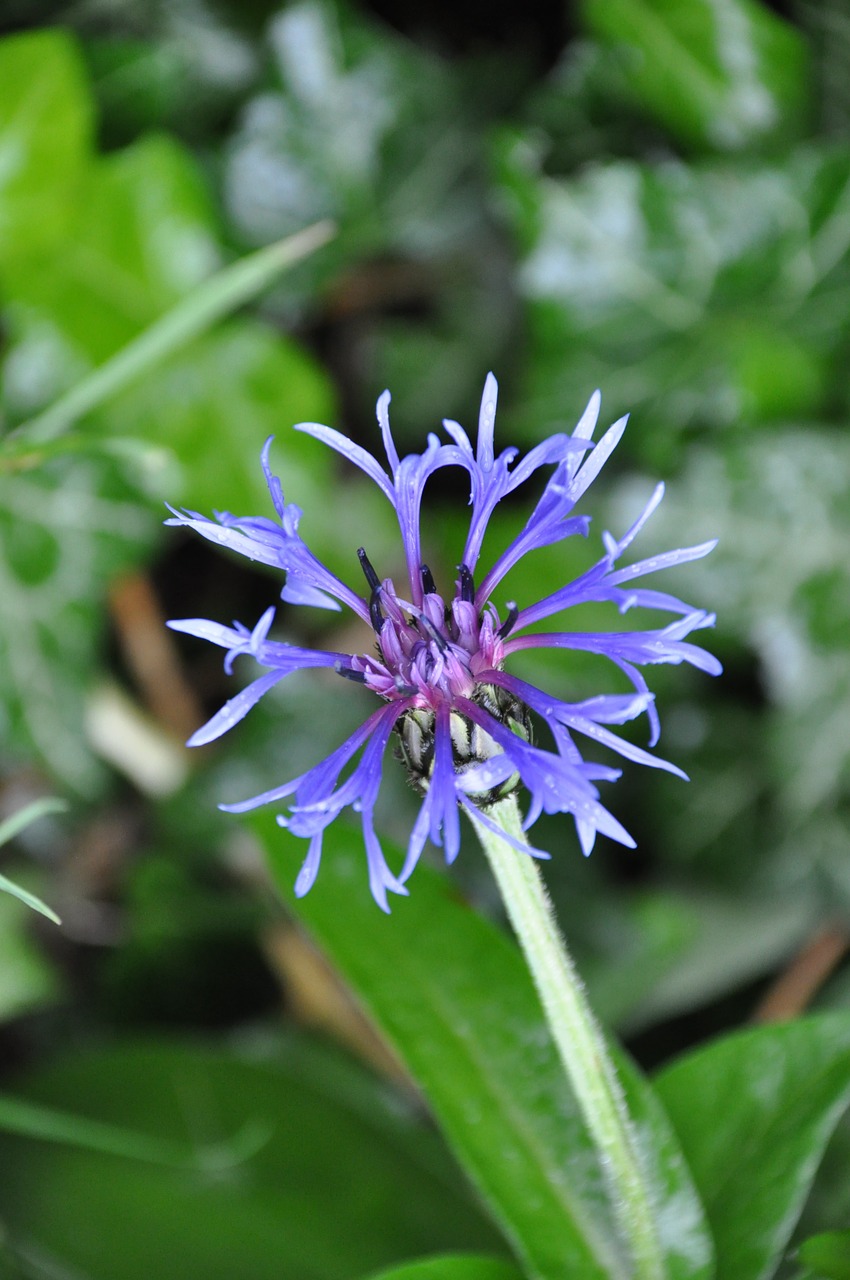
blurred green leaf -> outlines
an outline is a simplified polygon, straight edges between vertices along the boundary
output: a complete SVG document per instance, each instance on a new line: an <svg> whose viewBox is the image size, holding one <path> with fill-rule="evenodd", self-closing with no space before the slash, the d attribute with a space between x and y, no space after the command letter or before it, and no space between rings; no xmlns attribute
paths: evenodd
<svg viewBox="0 0 850 1280"><path fill-rule="evenodd" d="M0 39L0 275L14 267L18 272L60 239L74 215L83 192L86 169L89 161L92 105L83 67L73 40L67 33L58 30L31 32Z"/></svg>
<svg viewBox="0 0 850 1280"><path fill-rule="evenodd" d="M59 994L59 984L56 973L37 947L27 930L33 918L22 902L16 900L20 895L0 892L0 1023L40 1009L55 1002Z"/></svg>
<svg viewBox="0 0 850 1280"><path fill-rule="evenodd" d="M824 1233L810 1238L801 1245L798 1254L799 1258L811 1271L815 1280L850 1280L850 1231Z"/></svg>
<svg viewBox="0 0 850 1280"><path fill-rule="evenodd" d="M469 1255L445 1255L409 1263L381 1272L368 1280L523 1280L523 1274L512 1264L502 1259Z"/></svg>
<svg viewBox="0 0 850 1280"><path fill-rule="evenodd" d="M590 30L622 51L625 74L639 103L676 138L689 146L726 151L740 150L802 135L809 113L810 54L801 33L758 0L650 0L584 0L583 12Z"/></svg>
<svg viewBox="0 0 850 1280"><path fill-rule="evenodd" d="M29 907L49 919L56 924L61 924L60 918L39 898L0 873L0 891L10 894Z"/></svg>
<svg viewBox="0 0 850 1280"><path fill-rule="evenodd" d="M40 271L26 272L10 284L12 329L16 337L5 365L5 396L12 409L38 403L53 379L58 391L71 384L59 400L23 426L10 446L12 450L52 439L131 382L135 382L223 316L255 296L293 262L319 247L331 233L325 223L227 266L209 278L219 256L208 201L193 160L166 138L151 138L99 163L93 174L85 215L55 261L45 262Z"/></svg>
<svg viewBox="0 0 850 1280"><path fill-rule="evenodd" d="M731 1035L691 1052L661 1072L655 1085L677 1132L704 1202L717 1250L717 1280L761 1280L772 1275L800 1213L828 1139L850 1099L850 1016L843 1014L807 1018L794 1023L766 1026Z"/></svg>
<svg viewBox="0 0 850 1280"><path fill-rule="evenodd" d="M332 217L341 231L327 255L310 263L270 299L283 317L313 312L318 299L334 324L344 326L351 387L364 418L372 415L376 393L390 384L396 401L395 438L403 440L414 422L418 441L424 423L438 422L467 391L469 367L485 372L497 353L511 343L516 312L505 245L487 210L484 134L497 102L508 97L522 59L501 60L485 75L470 58L461 72L418 41L406 40L357 8L330 0L305 0L288 6L271 22L269 38L275 70L274 85L248 102L227 149L224 198L238 229L249 243L263 242L317 217Z"/></svg>
<svg viewBox="0 0 850 1280"><path fill-rule="evenodd" d="M4 736L9 750L25 753L34 750L54 775L73 788L90 793L100 774L83 741L84 701L97 656L102 601L110 577L138 560L152 544L157 526L116 473L91 460L80 459L68 464L63 460L49 464L41 472L0 479L0 591L4 603L0 615L0 713L4 718Z"/></svg>
<svg viewBox="0 0 850 1280"><path fill-rule="evenodd" d="M850 529L850 448L845 434L812 425L732 441L724 451L693 450L682 473L652 521L661 546L668 537L687 542L692 531L710 528L720 539L717 551L702 564L687 567L688 594L717 604L721 626L757 652L764 695L774 712L760 746L768 756L782 822L803 822L845 793L850 771L850 747L844 728L850 716L850 673L846 660L846 637L850 619L846 550Z"/></svg>
<svg viewBox="0 0 850 1280"><path fill-rule="evenodd" d="M215 1158L215 1149L199 1152L189 1144L156 1137L41 1105L7 1094L0 1094L0 1131L7 1134L70 1146L81 1150L157 1164L193 1168L203 1165L205 1158Z"/></svg>
<svg viewBox="0 0 850 1280"><path fill-rule="evenodd" d="M121 944L107 953L99 971L98 1009L117 1027L175 1027L209 1029L266 1015L279 1003L279 985L260 949L259 940L268 918L257 898L222 877L217 854L196 828L187 839L165 842L161 837L128 872L124 888Z"/></svg>
<svg viewBox="0 0 850 1280"><path fill-rule="evenodd" d="M273 1061L253 1061L230 1052L177 1044L136 1043L64 1057L18 1082L15 1101L32 1107L30 1118L44 1122L37 1141L10 1135L0 1139L4 1177L0 1183L0 1210L12 1252L51 1256L65 1272L83 1273L92 1280L147 1280L170 1257L185 1280L231 1280L234 1275L293 1280L345 1280L408 1257L438 1250L499 1248L493 1232L477 1213L433 1132L350 1064L292 1041ZM85 1214L80 1213L79 1188L85 1187ZM60 1114L51 1129L51 1112Z"/></svg>
<svg viewBox="0 0 850 1280"><path fill-rule="evenodd" d="M158 366L155 378L140 379L124 393L116 396L98 415L92 429L109 439L122 431L172 452L178 471L161 499L200 511L228 510L240 515L274 515L260 461L261 446L269 435L277 436L271 461L283 484L287 500L296 502L309 513L321 509L326 502L334 456L291 428L297 422L307 420L332 422L338 417L330 377L304 350L259 322L239 318L194 342L186 351Z"/></svg>
<svg viewBox="0 0 850 1280"><path fill-rule="evenodd" d="M580 36L568 42L553 69L545 77L537 77L529 94L523 99L516 123L545 137L547 172L568 175L606 156L626 157L656 153L659 146L668 147L658 127L643 114L635 111L634 94L630 87L624 58L618 45Z"/></svg>
<svg viewBox="0 0 850 1280"><path fill-rule="evenodd" d="M194 161L166 139L150 139L100 163L91 180L90 197L62 251L29 272L21 270L10 285L13 340L4 369L4 394L13 411L73 382L70 391L0 447L0 469L12 470L46 460L38 448L133 382L138 396L135 416L124 405L106 420L107 431L120 435L136 420L156 444L184 449L185 474L209 478L200 496L219 507L229 495L252 506L262 486L257 453L273 419L270 386L277 377L288 384L290 405L306 417L307 402L330 408L326 379L293 348L276 347L260 328L217 339L185 359L172 383L159 388L143 376L218 318L254 295L289 263L324 240L328 228L314 228L282 245L271 246L204 280L219 255L206 197ZM12 742L34 744L53 772L76 788L90 789L95 779L92 758L81 746L82 702L95 657L97 614L109 576L135 560L152 542L159 525L131 501L131 490L108 460L60 461L58 454L40 476L16 475L0 481L0 573L6 605L0 630L1 679ZM263 398L257 435L249 449L238 433L251 423L244 407ZM128 466L131 483L149 489L148 475ZM220 434L209 431L212 406L220 419ZM247 388L229 406L224 389ZM170 415L162 410L162 394L172 396Z"/></svg>
<svg viewBox="0 0 850 1280"><path fill-rule="evenodd" d="M521 246L519 287L528 305L532 347L521 414L511 415L509 428L524 436L576 419L595 386L603 387L605 418L641 410L642 434L627 433L625 449L639 448L645 461L670 467L676 460L675 445L688 427L722 426L816 413L835 396L844 397L843 363L850 339L850 221L847 216L850 151L803 148L790 154L782 165L717 162L689 166L673 161L652 164L618 161L588 165L578 178L556 180L542 175L543 148L528 138L502 133L497 149L497 177L502 204Z"/></svg>
<svg viewBox="0 0 850 1280"><path fill-rule="evenodd" d="M179 127L181 110L184 114L193 107L190 79L188 41L142 38L135 32L128 36L113 31L104 35L86 34L84 50L92 81L92 91L99 104L107 148L125 144L147 130Z"/></svg>
<svg viewBox="0 0 850 1280"><path fill-rule="evenodd" d="M588 972L588 983L601 1008L615 1017L623 1030L631 1032L704 1006L757 979L764 978L802 942L818 918L815 902L801 894L790 897L786 894L746 898L700 893L695 889L688 893L662 895L658 890L639 899L633 907L674 930L679 945L675 953L667 951L663 968L657 962L652 973L653 952L642 962L650 968L640 989L642 957L638 956L637 973L621 973L623 954L607 957L607 965L598 965Z"/></svg>
<svg viewBox="0 0 850 1280"><path fill-rule="evenodd" d="M144 138L130 147L98 160L91 168L76 217L64 243L34 266L14 273L7 281L14 331L29 337L39 323L52 325L81 369L100 364L210 277L221 262L213 209L196 161L177 141L159 135Z"/></svg>
<svg viewBox="0 0 850 1280"><path fill-rule="evenodd" d="M185 300L163 316L113 357L76 385L54 405L20 428L15 441L23 440L25 450L33 442L47 441L68 428L75 420L98 406L128 385L135 383L219 319L251 298L294 261L321 246L332 232L328 224L318 224L279 244L273 245L230 266L198 288ZM306 359L302 359L301 368L306 368Z"/></svg>
<svg viewBox="0 0 850 1280"><path fill-rule="evenodd" d="M253 36L255 29L268 20L268 6L250 5L237 9L176 0L161 10L143 3L124 9L107 24L84 24L84 53L92 76L92 88L100 109L104 144L107 150L126 143L150 128L167 128L185 138L190 137L202 147L221 132L250 85L257 79L261 61Z"/></svg>
<svg viewBox="0 0 850 1280"><path fill-rule="evenodd" d="M450 880L420 864L408 899L400 900L390 918L381 914L369 895L361 836L337 821L325 834L325 860L315 889L296 902L290 889L296 861L304 856L304 844L281 830L268 815L255 820L280 889L359 996L423 1087L445 1134L527 1268L536 1276L588 1278L625 1274L626 1264L615 1248L616 1233L601 1170L551 1043L528 972L511 941L455 897ZM631 1109L645 1142L644 1155L658 1204L671 1277L701 1277L709 1275L711 1248L681 1155L655 1099L635 1070L623 1063L622 1074Z"/></svg>
<svg viewBox="0 0 850 1280"><path fill-rule="evenodd" d="M64 812L68 807L64 800L54 797L42 797L21 808L0 823L0 846L15 838L24 829L42 817L53 813Z"/></svg>
<svg viewBox="0 0 850 1280"><path fill-rule="evenodd" d="M427 258L437 245L451 242L470 217L469 192L461 180L476 166L468 113L459 112L460 82L440 59L353 9L327 0L301 0L278 13L268 33L281 91L262 93L249 103L229 148L225 193L231 214L246 237L258 243L286 235L307 223L330 216L342 226L344 249L375 250L392 245Z"/></svg>

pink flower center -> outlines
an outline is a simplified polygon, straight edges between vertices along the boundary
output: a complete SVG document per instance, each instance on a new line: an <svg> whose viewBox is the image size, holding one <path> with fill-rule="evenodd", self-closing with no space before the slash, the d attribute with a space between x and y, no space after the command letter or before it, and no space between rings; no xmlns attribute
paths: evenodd
<svg viewBox="0 0 850 1280"><path fill-rule="evenodd" d="M470 597L471 578L462 574L457 595L448 607L437 591L426 591L421 608L399 597L391 579L386 579L373 590L372 614L377 640L377 656L364 655L353 658L352 668L362 674L365 685L389 701L415 696L415 707L435 709L442 701L452 703L457 696L471 698L482 673L502 666L503 658L503 637L498 614L491 604L480 614ZM433 585L428 573L426 583Z"/></svg>

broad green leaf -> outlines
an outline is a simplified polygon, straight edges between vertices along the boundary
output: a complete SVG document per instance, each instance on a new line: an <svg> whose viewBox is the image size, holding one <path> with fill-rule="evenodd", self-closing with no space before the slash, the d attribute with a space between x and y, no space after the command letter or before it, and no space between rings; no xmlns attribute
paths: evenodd
<svg viewBox="0 0 850 1280"><path fill-rule="evenodd" d="M246 91L261 75L261 60L253 35L267 21L269 10L238 13L233 10L183 8L178 5L159 13L148 8L131 17L125 13L111 23L85 25L85 54L103 121L102 132L105 146L112 148L152 128L166 128L192 140L205 149L208 143L218 144L223 129L242 105Z"/></svg>
<svg viewBox="0 0 850 1280"><path fill-rule="evenodd" d="M813 1280L850 1280L850 1231L824 1233L810 1238L800 1246L798 1257L812 1272Z"/></svg>
<svg viewBox="0 0 850 1280"><path fill-rule="evenodd" d="M135 1043L63 1057L23 1079L0 1107L0 1122L18 1131L0 1138L0 1210L11 1251L53 1257L64 1274L84 1274L91 1280L147 1280L170 1257L185 1280L229 1280L239 1274L258 1280L346 1280L432 1251L497 1251L496 1236L464 1193L438 1139L412 1114L347 1062L299 1042L287 1042L270 1058L255 1061L230 1052L179 1044ZM85 1213L80 1211L79 1188L85 1187Z"/></svg>
<svg viewBox="0 0 850 1280"><path fill-rule="evenodd" d="M674 1125L705 1206L717 1249L717 1280L765 1280L774 1273L804 1203L828 1139L850 1099L850 1016L843 1014L807 1018L794 1023L765 1026L728 1036L690 1053L661 1072L656 1079L656 1089Z"/></svg>
<svg viewBox="0 0 850 1280"><path fill-rule="evenodd" d="M624 55L625 73L640 104L678 139L694 147L731 151L801 136L809 111L809 55L802 35L759 0L691 0L687 5L675 0L584 0L584 16L592 32L617 46Z"/></svg>
<svg viewBox="0 0 850 1280"><path fill-rule="evenodd" d="M449 1142L532 1277L589 1280L628 1275L628 1264L620 1254L600 1167L560 1067L529 976L512 941L457 898L449 879L421 864L412 880L410 898L399 900L390 918L379 911L369 895L361 836L338 822L326 832L325 857L316 887L296 904L290 887L305 847L262 814L256 823L280 889L408 1065L422 1087ZM693 1279L710 1275L710 1248L696 1200L674 1138L648 1088L633 1069L623 1069L663 1227L670 1276Z"/></svg>
<svg viewBox="0 0 850 1280"><path fill-rule="evenodd" d="M194 159L175 142L163 137L151 137L91 164L72 224L60 244L34 264L23 262L7 273L9 347L4 358L3 397L9 417L16 422L39 411L112 357L206 280L219 264L220 252L209 199Z"/></svg>
<svg viewBox="0 0 850 1280"><path fill-rule="evenodd" d="M26 327L33 327L39 318L55 327L82 366L102 363L176 302L187 296L219 266L220 256L211 204L195 160L178 143L164 136L151 136L113 155L100 158L91 168L76 219L59 251L33 268L18 272L8 281L9 296Z"/></svg>
<svg viewBox="0 0 850 1280"><path fill-rule="evenodd" d="M830 1140L799 1224L795 1232L795 1244L817 1235L845 1229L850 1220L850 1181L846 1175L850 1165L850 1119L846 1113ZM838 992L833 1008L846 1009L850 1005L844 993ZM830 984L830 996L842 985L840 979Z"/></svg>
<svg viewBox="0 0 850 1280"><path fill-rule="evenodd" d="M523 1280L523 1274L512 1264L502 1259L482 1256L464 1255L444 1255L405 1264L379 1273L368 1280Z"/></svg>
<svg viewBox="0 0 850 1280"><path fill-rule="evenodd" d="M0 272L27 261L55 245L71 220L84 187L84 176L89 161L92 103L81 61L70 35L58 30L20 34L0 40Z"/></svg>

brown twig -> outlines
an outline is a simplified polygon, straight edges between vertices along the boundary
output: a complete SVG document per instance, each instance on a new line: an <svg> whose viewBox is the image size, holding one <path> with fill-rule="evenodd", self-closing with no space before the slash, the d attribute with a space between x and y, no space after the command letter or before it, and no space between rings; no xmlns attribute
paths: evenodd
<svg viewBox="0 0 850 1280"><path fill-rule="evenodd" d="M157 721L183 740L204 720L203 712L185 679L171 634L167 629L161 607L148 578L140 573L129 573L118 578L112 585L110 592L110 608L124 658L138 686L145 703Z"/></svg>
<svg viewBox="0 0 850 1280"><path fill-rule="evenodd" d="M805 1011L818 991L833 972L850 948L850 936L844 925L833 923L818 930L792 958L788 965L771 986L756 1008L752 1016L755 1022L786 1021L799 1015Z"/></svg>
<svg viewBox="0 0 850 1280"><path fill-rule="evenodd" d="M298 1023L324 1032L343 1044L361 1059L418 1098L418 1092L402 1061L378 1033L329 962L299 929L288 923L277 923L266 931L262 939L265 953L272 967L281 977L291 1010Z"/></svg>

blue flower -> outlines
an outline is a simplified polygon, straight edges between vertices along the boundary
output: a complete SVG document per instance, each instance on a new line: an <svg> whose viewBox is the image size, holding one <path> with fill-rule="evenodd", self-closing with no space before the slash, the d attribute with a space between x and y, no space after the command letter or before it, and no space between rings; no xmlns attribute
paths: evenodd
<svg viewBox="0 0 850 1280"><path fill-rule="evenodd" d="M280 482L270 471L268 440L261 459L277 519L176 512L167 523L191 527L207 539L284 572L283 601L334 609L347 606L373 631L373 649L357 654L308 649L267 639L275 610L267 610L253 629L198 619L171 621L168 626L222 646L228 673L237 655L250 655L265 670L190 738L189 746L209 743L236 725L270 688L294 671L325 666L376 694L378 706L354 734L318 765L280 787L222 809L238 814L263 804L289 801L279 823L310 842L295 893L306 894L318 873L324 831L347 806L360 814L372 895L385 911L388 891L401 894L427 840L440 847L451 864L460 846L460 808L472 809L486 825L491 804L521 786L529 793L526 828L543 812L572 814L583 853L589 854L598 831L630 847L634 840L600 802L596 782L616 780L620 770L583 760L575 736L587 737L631 760L685 776L676 766L618 737L610 728L647 713L652 748L658 740L660 723L641 668L654 663L689 663L712 675L721 672L718 660L687 638L714 623L714 616L665 593L635 585L652 572L706 556L714 541L617 566L664 493L659 484L638 519L619 541L604 533L604 554L585 573L536 603L508 604L501 614L492 599L500 583L527 553L589 530L589 518L572 512L621 438L625 417L592 443L601 401L597 391L571 435L555 434L520 459L514 447L494 454L497 381L489 374L484 386L475 451L461 426L446 420L447 441L430 434L424 452L399 458L388 423L389 392L378 400L377 411L388 468L333 428L307 422L298 426L368 474L392 504L398 520L408 578L403 590L376 572L363 547L357 552L368 590L361 596L315 558L298 532L301 511L285 501ZM468 534L450 599L441 594L421 553L420 509L426 481L444 467L461 467L469 474L471 515ZM627 675L634 692L600 695L573 704L558 699L506 672L505 665L514 653L531 648L571 649L604 655ZM386 747L394 733L409 776L422 797L402 869L395 875L385 861L373 824ZM482 576L476 572L487 523L497 504L545 466L554 469L521 532ZM612 602L622 615L637 605L674 615L662 629L596 632L539 630L538 623L586 602ZM533 744L532 716L545 721L552 745Z"/></svg>

